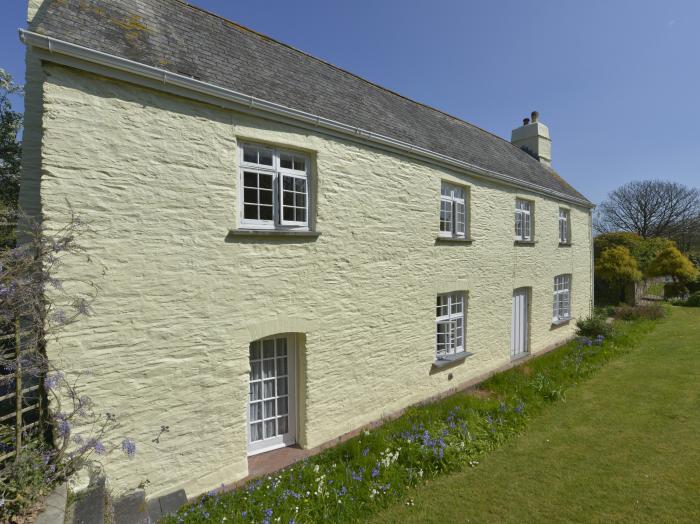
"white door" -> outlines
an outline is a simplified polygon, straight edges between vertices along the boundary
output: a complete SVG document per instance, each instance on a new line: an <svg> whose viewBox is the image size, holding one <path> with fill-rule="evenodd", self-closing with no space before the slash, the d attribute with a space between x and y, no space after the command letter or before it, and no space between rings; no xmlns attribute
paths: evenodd
<svg viewBox="0 0 700 524"><path fill-rule="evenodd" d="M248 454L251 455L291 445L296 442L295 390L295 352L293 336L278 336L252 342L250 346L250 369L248 416Z"/></svg>
<svg viewBox="0 0 700 524"><path fill-rule="evenodd" d="M529 326L528 288L520 288L513 291L512 315L511 352L511 358L516 359L528 353L529 349L528 324Z"/></svg>

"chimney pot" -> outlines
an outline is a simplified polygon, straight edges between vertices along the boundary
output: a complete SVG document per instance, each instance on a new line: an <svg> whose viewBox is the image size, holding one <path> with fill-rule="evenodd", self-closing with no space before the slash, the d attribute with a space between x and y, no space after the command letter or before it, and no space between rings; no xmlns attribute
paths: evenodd
<svg viewBox="0 0 700 524"><path fill-rule="evenodd" d="M523 121L523 125L525 126L529 124L530 123L530 119L528 118L524 118Z"/></svg>
<svg viewBox="0 0 700 524"><path fill-rule="evenodd" d="M533 123L534 123L538 122L539 116L539 112L537 111L533 111L531 114L531 118Z"/></svg>

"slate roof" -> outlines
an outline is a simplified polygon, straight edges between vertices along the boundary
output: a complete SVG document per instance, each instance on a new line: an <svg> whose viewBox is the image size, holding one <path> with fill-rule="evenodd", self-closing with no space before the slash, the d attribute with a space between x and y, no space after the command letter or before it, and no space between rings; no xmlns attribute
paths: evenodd
<svg viewBox="0 0 700 524"><path fill-rule="evenodd" d="M248 95L323 117L409 143L450 157L584 200L583 196L553 171L507 141L466 122L435 109L411 100L277 41L179 0L46 0L29 30L51 37L191 77Z"/></svg>

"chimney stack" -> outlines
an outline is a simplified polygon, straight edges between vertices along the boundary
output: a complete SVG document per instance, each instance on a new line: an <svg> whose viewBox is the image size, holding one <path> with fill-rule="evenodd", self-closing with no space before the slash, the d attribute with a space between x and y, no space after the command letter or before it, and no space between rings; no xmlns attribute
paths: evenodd
<svg viewBox="0 0 700 524"><path fill-rule="evenodd" d="M530 119L524 117L522 126L513 130L511 140L512 144L522 149L539 161L547 166L551 166L551 141L548 128L539 121L539 113L536 111L532 111Z"/></svg>

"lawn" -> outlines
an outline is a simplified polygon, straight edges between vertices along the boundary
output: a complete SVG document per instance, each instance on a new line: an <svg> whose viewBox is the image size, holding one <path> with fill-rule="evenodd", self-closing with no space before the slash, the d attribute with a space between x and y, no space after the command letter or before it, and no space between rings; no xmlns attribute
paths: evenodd
<svg viewBox="0 0 700 524"><path fill-rule="evenodd" d="M700 522L700 308L676 308L668 318L658 323L655 329L640 338L633 349L619 356L577 386L566 390L566 401L550 403L531 419L522 433L479 459L479 465L439 476L406 492L404 498L376 514L371 522L391 523L426 522L446 523L485 522Z"/></svg>

